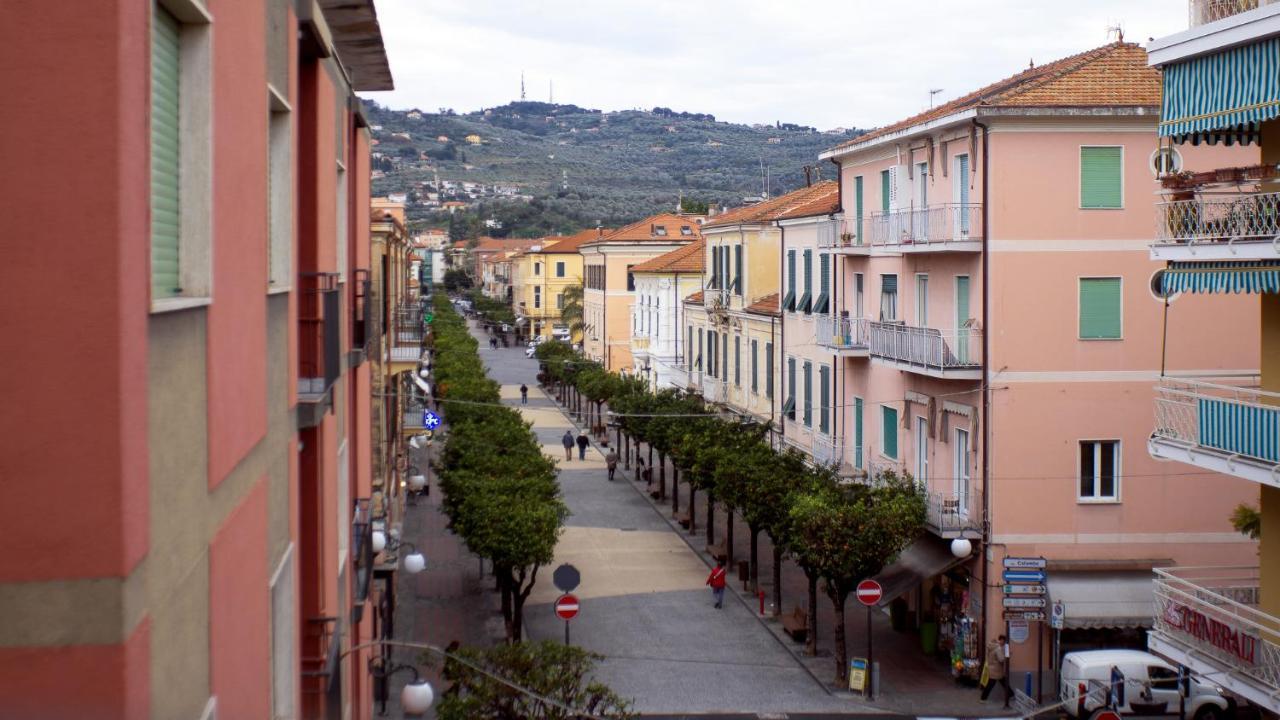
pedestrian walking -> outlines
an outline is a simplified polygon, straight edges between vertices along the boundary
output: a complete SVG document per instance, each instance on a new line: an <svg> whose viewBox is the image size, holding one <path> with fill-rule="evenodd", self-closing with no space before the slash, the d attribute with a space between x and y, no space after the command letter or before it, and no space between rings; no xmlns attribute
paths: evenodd
<svg viewBox="0 0 1280 720"><path fill-rule="evenodd" d="M523 384L520 386L521 402L522 405L527 405L528 395L529 390L526 384L521 383Z"/></svg>
<svg viewBox="0 0 1280 720"><path fill-rule="evenodd" d="M987 702L993 688L998 683L1002 686L1005 693L1004 708L1009 709L1012 693L1008 678L1007 666L1009 655L1009 650L1005 635L1001 634L998 638L988 644L983 674L986 679L983 685L980 699L983 703Z"/></svg>
<svg viewBox="0 0 1280 720"><path fill-rule="evenodd" d="M496 350L498 342L496 337L490 337L489 343L491 350Z"/></svg>
<svg viewBox="0 0 1280 720"><path fill-rule="evenodd" d="M574 438L572 434L568 429L562 437L562 444L564 448L567 462L572 460L572 452L574 445Z"/></svg>
<svg viewBox="0 0 1280 720"><path fill-rule="evenodd" d="M713 597L715 601L714 606L717 609L721 609L725 590L727 572L725 566L725 560L722 558L718 558L716 567L711 572L706 583L712 589Z"/></svg>
<svg viewBox="0 0 1280 720"><path fill-rule="evenodd" d="M585 456L586 450L590 443L585 431L579 433L576 441L579 451L579 460L585 460Z"/></svg>
<svg viewBox="0 0 1280 720"><path fill-rule="evenodd" d="M613 482L619 458L615 450L611 448L610 449L606 456L606 461L608 473L608 480Z"/></svg>

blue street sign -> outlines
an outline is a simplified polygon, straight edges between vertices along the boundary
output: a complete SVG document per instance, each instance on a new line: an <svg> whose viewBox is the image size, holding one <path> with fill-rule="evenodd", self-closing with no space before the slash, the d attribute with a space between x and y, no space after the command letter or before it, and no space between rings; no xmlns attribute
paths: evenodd
<svg viewBox="0 0 1280 720"><path fill-rule="evenodd" d="M442 421L440 417L434 412L430 410L424 410L423 415L423 423L426 428L430 430L435 430L441 425Z"/></svg>
<svg viewBox="0 0 1280 720"><path fill-rule="evenodd" d="M1003 573L1003 580L1007 583L1031 583L1036 584L1043 583L1046 577L1044 572L1039 570L1005 570Z"/></svg>

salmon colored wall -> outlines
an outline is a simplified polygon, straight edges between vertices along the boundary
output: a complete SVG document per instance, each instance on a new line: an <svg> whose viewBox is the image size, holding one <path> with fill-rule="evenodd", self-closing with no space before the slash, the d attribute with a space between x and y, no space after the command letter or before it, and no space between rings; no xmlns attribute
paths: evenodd
<svg viewBox="0 0 1280 720"><path fill-rule="evenodd" d="M301 149L302 124L298 115L303 106L300 100L301 84L299 69L298 44L291 41L288 46L289 88L289 101L294 111L292 119L292 140L295 172L290 173L293 188L292 257L294 261L292 283L297 284L296 273L299 267L300 252L302 172ZM287 391L289 406L293 408L297 404L298 354L298 305L297 292L289 293L288 344L288 365L289 381ZM292 3L287 3L287 26L291 37L296 36L297 20Z"/></svg>
<svg viewBox="0 0 1280 720"><path fill-rule="evenodd" d="M150 623L144 620L133 632L125 643L117 645L86 645L37 648L0 648L0 717L7 719L77 720L90 717L96 720L130 720L147 717L149 712L149 667Z"/></svg>
<svg viewBox="0 0 1280 720"><path fill-rule="evenodd" d="M0 79L7 91L4 158L0 171L0 216L5 217L5 262L0 267L0 330L22 350L8 353L0 389L6 399L0 406L0 479L0 503L9 508L57 508L57 523L41 512L12 512L0 530L0 582L126 575L145 554L148 542L146 333L149 297L149 127L145 109L149 103L149 2L106 0L93 3L24 3L19 11L25 21L0 23ZM67 422L69 414L111 419L89 432L76 432ZM50 459L67 457L69 451L93 462L90 475ZM18 140L36 137L58 137L53 145ZM92 118L93 132L85 132L86 118Z"/></svg>
<svg viewBox="0 0 1280 720"><path fill-rule="evenodd" d="M231 718L263 718L271 716L271 650L269 574L267 552L267 480L264 476L258 479L239 507L230 514L211 542L209 553L210 595L209 603L210 687L217 699L219 716Z"/></svg>

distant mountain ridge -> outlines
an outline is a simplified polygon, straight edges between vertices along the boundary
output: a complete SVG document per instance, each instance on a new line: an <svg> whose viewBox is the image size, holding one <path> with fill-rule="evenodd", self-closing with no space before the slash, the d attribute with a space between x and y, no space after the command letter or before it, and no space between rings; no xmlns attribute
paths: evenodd
<svg viewBox="0 0 1280 720"><path fill-rule="evenodd" d="M376 142L374 194L408 193L410 219L450 224L456 236L565 234L598 224L617 226L659 211L674 209L680 196L723 205L740 205L745 197L761 195L767 178L769 193L774 196L805 185L804 166L815 166L814 178L833 177L834 167L817 161L820 152L861 133L856 130L821 131L789 123L753 126L716 121L713 115L675 111L668 108L606 112L569 105L524 101L464 114L393 110L370 103L368 114ZM432 203L454 202L452 215Z"/></svg>

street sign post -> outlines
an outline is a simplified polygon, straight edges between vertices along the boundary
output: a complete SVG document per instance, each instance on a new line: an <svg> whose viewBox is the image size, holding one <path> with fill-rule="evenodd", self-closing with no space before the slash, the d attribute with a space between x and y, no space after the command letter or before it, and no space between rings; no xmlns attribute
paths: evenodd
<svg viewBox="0 0 1280 720"><path fill-rule="evenodd" d="M577 588L581 580L580 574L576 567L570 564L566 563L557 567L553 574L553 583L555 587L565 593L570 593Z"/></svg>
<svg viewBox="0 0 1280 720"><path fill-rule="evenodd" d="M865 605L869 607L876 605L880 600L882 596L882 588L880 584L874 580L867 579L861 582L856 586L856 593L857 599Z"/></svg>
<svg viewBox="0 0 1280 720"><path fill-rule="evenodd" d="M1046 619L1046 615L1043 611L1035 610L1013 609L1003 610L1003 619L1006 621L1042 621Z"/></svg>
<svg viewBox="0 0 1280 720"><path fill-rule="evenodd" d="M1018 583L1029 584L1043 584L1046 579L1046 575L1044 571L1040 570L1011 570L1007 569L1003 571L1003 579L1005 583L1014 584Z"/></svg>
<svg viewBox="0 0 1280 720"><path fill-rule="evenodd" d="M1043 569L1047 567L1047 560L1043 558L1013 557L1006 557L1003 561L1003 567L1006 569Z"/></svg>
<svg viewBox="0 0 1280 720"><path fill-rule="evenodd" d="M1059 630L1063 629L1065 622L1065 606L1060 600L1053 603L1050 616L1050 626L1052 629Z"/></svg>
<svg viewBox="0 0 1280 720"><path fill-rule="evenodd" d="M1007 595L1011 594L1024 595L1045 595L1047 591L1046 586L1042 584L1024 584L1014 585L1011 584L1007 585L1003 585L1003 593Z"/></svg>
<svg viewBox="0 0 1280 720"><path fill-rule="evenodd" d="M577 615L579 611L579 602L575 595L567 593L558 598L554 604L554 608L556 615L565 621L565 644L569 646L570 640L569 621Z"/></svg>
<svg viewBox="0 0 1280 720"><path fill-rule="evenodd" d="M1043 597L1031 597L1007 596L1003 598L1003 607L1008 608L1023 608L1042 609L1046 607L1048 601Z"/></svg>
<svg viewBox="0 0 1280 720"><path fill-rule="evenodd" d="M855 589L855 597L867 607L867 647L866 670L868 675L865 686L865 695L869 700L873 699L874 687L874 678L870 677L874 672L872 645L872 608L881 600L883 593L883 588L878 582L872 579L867 579L860 582Z"/></svg>

